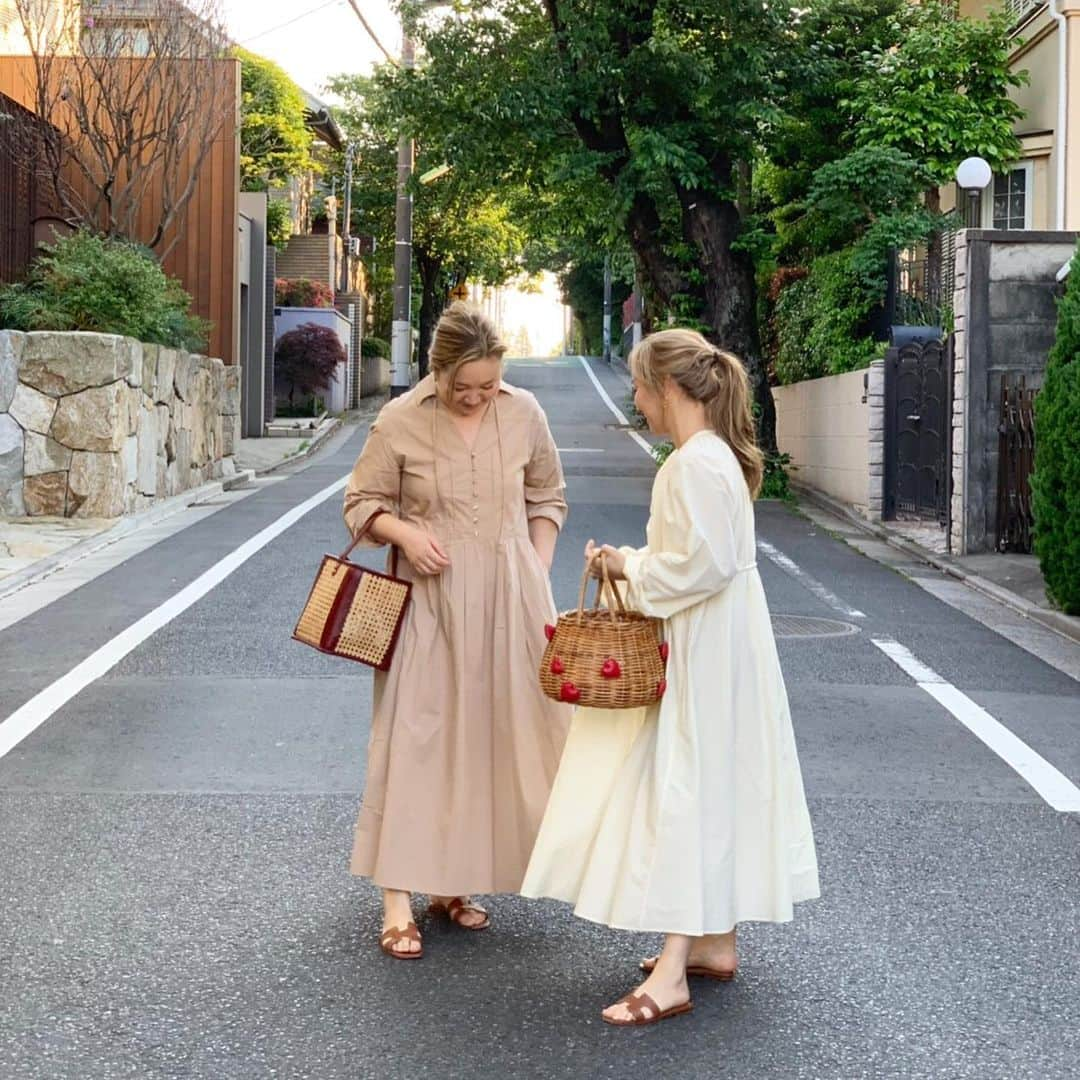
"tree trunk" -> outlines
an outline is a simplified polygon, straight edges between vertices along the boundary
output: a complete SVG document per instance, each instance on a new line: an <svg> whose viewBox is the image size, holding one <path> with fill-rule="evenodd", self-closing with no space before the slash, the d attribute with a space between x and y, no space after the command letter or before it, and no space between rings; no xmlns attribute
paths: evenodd
<svg viewBox="0 0 1080 1080"><path fill-rule="evenodd" d="M418 272L421 282L421 302L419 312L419 349L418 368L420 378L425 377L428 371L428 356L435 326L445 306L445 299L442 293L442 260L428 254L424 249L414 247Z"/></svg>
<svg viewBox="0 0 1080 1080"><path fill-rule="evenodd" d="M765 363L761 351L757 322L755 273L752 259L748 253L733 249L742 225L738 209L732 202L719 199L704 190L680 190L684 238L697 249L703 282L703 320L713 329L707 336L719 346L736 354L742 361L749 375L756 409L760 447L767 454L776 454L775 409Z"/></svg>

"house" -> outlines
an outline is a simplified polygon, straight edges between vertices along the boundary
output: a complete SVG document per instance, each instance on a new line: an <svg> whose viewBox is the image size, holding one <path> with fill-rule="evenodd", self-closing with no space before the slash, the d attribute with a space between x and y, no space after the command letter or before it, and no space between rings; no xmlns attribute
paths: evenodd
<svg viewBox="0 0 1080 1080"><path fill-rule="evenodd" d="M170 226L161 249L171 248L162 260L165 271L178 278L193 299L193 311L211 323L209 351L229 364L238 362L240 342L239 321L240 284L238 267L239 125L239 62L220 56L199 61L212 76L216 92L223 94L223 120L203 156L194 148L180 154L167 183L155 182L146 191L132 229L133 238L149 243L161 221L164 202L191 184L191 196L184 215ZM23 108L61 125L59 108L52 117L42 116L34 54L52 57L53 73L59 73L66 62L77 66L81 57L105 51L114 65L129 65L132 71L143 62L152 39L152 14L166 10L185 13L192 36L188 41L199 41L205 34L204 23L175 0L97 0L90 14L75 0L0 0L0 92ZM53 209L39 205L19 211L31 215L35 242L46 240L65 227ZM75 188L81 183L76 163L70 161L64 171ZM27 31L19 9L40 15ZM206 50L189 49L188 59Z"/></svg>
<svg viewBox="0 0 1080 1080"><path fill-rule="evenodd" d="M1022 146L1022 157L1008 172L996 176L980 201L978 226L985 229L1052 231L1080 229L1080 2L1076 0L1005 0L1004 6L1013 19L1011 69L1028 72L1029 84L1010 92L1025 114L1014 128ZM984 0L958 0L958 14L976 19L1001 8L1001 3L988 3Z"/></svg>

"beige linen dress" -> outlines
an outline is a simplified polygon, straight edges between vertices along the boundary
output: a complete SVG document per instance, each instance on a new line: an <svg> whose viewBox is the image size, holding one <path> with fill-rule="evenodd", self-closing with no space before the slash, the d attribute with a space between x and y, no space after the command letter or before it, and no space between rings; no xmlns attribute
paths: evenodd
<svg viewBox="0 0 1080 1080"><path fill-rule="evenodd" d="M636 710L577 710L552 795L521 893L573 902L578 916L618 928L692 935L728 932L738 921L789 921L795 903L819 895L816 855L785 689L763 587L756 567L753 505L738 462L727 443L711 432L699 432L672 453L655 478L646 548L625 549L626 595L632 607L663 620L669 650L666 693L658 705Z"/></svg>
<svg viewBox="0 0 1080 1080"><path fill-rule="evenodd" d="M545 516L561 528L567 511L561 465L543 412L532 394L504 383L489 406L471 450L436 395L432 375L384 407L373 425L346 489L343 515L354 536L380 512L392 513L431 532L451 562L439 576L416 575L402 557L398 575L414 581L411 600L390 671L374 673L374 703L366 782L351 861L351 871L384 887L449 896L518 891L558 765L571 711L541 695L537 674L546 641L543 628L556 617L548 574L528 535L529 519Z"/></svg>

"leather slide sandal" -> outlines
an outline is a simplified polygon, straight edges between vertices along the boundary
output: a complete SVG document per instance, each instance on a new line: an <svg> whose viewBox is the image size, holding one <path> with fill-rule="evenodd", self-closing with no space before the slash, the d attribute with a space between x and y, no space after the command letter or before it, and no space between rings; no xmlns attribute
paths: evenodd
<svg viewBox="0 0 1080 1080"><path fill-rule="evenodd" d="M380 938L380 947L383 952L395 959L404 960L412 960L421 958L423 954L422 940L416 924L410 921L404 929L393 927L385 931ZM401 951L393 947L403 941L414 941L421 944L421 949L414 951Z"/></svg>
<svg viewBox="0 0 1080 1080"><path fill-rule="evenodd" d="M428 909L429 914L436 915L444 914L454 923L461 928L472 931L478 931L486 929L490 926L491 922L486 910L460 897L455 897L450 901L449 905L445 905L440 902L431 902ZM461 916L465 912L485 915L484 922L472 925L462 921Z"/></svg>
<svg viewBox="0 0 1080 1080"><path fill-rule="evenodd" d="M614 1004L625 1004L632 1015L630 1019L612 1019L602 1014L603 1021L614 1026L645 1026L678 1015L691 1012L693 1008L692 1002L688 1001L661 1011L656 1003L646 992L631 992ZM646 1016L646 1008L650 1012Z"/></svg>
<svg viewBox="0 0 1080 1080"><path fill-rule="evenodd" d="M738 969L721 969L700 965L689 965L686 969L687 976L706 978L726 982L734 980ZM657 958L653 957L641 961L638 968L645 973L651 973L655 968Z"/></svg>

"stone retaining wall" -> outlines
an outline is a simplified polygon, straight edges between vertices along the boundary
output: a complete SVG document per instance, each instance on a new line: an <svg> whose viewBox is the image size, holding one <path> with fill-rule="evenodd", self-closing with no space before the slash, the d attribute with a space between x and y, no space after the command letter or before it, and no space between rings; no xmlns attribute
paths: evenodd
<svg viewBox="0 0 1080 1080"><path fill-rule="evenodd" d="M114 517L149 506L152 502L235 472L232 456L240 435L240 369L213 359L110 334L0 331L0 516Z"/></svg>

